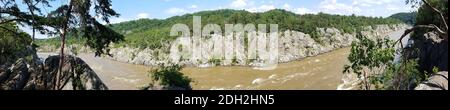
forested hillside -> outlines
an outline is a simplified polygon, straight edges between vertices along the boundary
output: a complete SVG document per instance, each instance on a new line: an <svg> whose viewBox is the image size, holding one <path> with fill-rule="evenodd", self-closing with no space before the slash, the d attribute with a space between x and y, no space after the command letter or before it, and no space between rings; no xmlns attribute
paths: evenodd
<svg viewBox="0 0 450 110"><path fill-rule="evenodd" d="M240 23L245 24L279 24L279 31L290 30L294 30L310 34L315 39L318 37L316 33L316 28L331 27L335 27L343 32L350 33L361 30L361 26L373 26L379 24L388 24L401 23L401 21L397 19L376 17L368 17L352 15L351 16L333 15L323 13L299 15L282 9L276 9L261 13L253 13L241 10L222 9L224 10L205 11L173 17L165 19L140 19L111 25L110 28L121 34L125 35L125 42L118 45L126 45L136 47L158 48L162 46L160 42L165 42L170 41L176 38L176 36L169 36L170 29L174 24L181 23L186 24L192 28L192 24L193 16L202 16L202 25L213 24L217 24L224 28L224 24L236 24Z"/></svg>
<svg viewBox="0 0 450 110"><path fill-rule="evenodd" d="M416 21L417 12L411 12L409 13L398 13L390 16L389 18L397 19L403 21L403 22L409 24L409 25L413 25L417 22Z"/></svg>

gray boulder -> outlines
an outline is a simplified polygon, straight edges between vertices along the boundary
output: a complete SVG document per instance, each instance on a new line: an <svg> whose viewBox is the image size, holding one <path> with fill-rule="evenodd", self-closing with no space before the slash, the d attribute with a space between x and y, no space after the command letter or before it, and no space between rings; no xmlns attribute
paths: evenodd
<svg viewBox="0 0 450 110"><path fill-rule="evenodd" d="M446 71L442 72L440 72L431 76L427 81L418 85L415 89L416 90L448 90L448 72Z"/></svg>
<svg viewBox="0 0 450 110"><path fill-rule="evenodd" d="M23 88L27 82L28 78L29 78L30 74L28 71L27 64L25 61L25 59L21 58L9 68L9 70L2 72L0 72L1 73L0 78L1 76L1 88L5 90L15 90Z"/></svg>
<svg viewBox="0 0 450 110"><path fill-rule="evenodd" d="M59 83L63 85L62 89L67 90L105 90L109 89L107 87L96 74L84 61L79 58L71 56L65 56L64 59L64 65L62 69L63 73L59 76L61 77ZM44 65L45 66L45 70L50 77L55 77L58 71L60 57L58 56L52 56L48 58L47 58Z"/></svg>
<svg viewBox="0 0 450 110"><path fill-rule="evenodd" d="M56 73L58 72L59 56L51 56L45 60L45 63L40 63L35 60L31 60L23 58L18 59L16 62L10 65L0 65L0 90L54 90L56 79ZM107 90L107 87L100 79L95 73L85 62L78 58L69 56L65 56L65 65L59 82L64 86L60 86L65 90Z"/></svg>

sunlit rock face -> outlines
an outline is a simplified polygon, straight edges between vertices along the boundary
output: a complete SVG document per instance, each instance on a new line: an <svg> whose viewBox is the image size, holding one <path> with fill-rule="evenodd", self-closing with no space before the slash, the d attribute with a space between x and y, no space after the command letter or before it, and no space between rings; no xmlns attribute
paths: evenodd
<svg viewBox="0 0 450 110"><path fill-rule="evenodd" d="M124 47L111 49L112 59L117 61L135 64L148 65L158 65L159 63L174 62L183 65L202 67L221 66L259 66L267 61L266 59L276 55L277 57L271 59L276 59L278 63L288 62L325 53L341 48L350 46L352 42L356 39L356 33L345 33L335 28L318 28L317 33L319 37L315 40L311 35L296 31L288 30L278 33L276 42L270 40L270 34L254 33L245 33L249 35L242 35L245 37L237 37L240 33L233 35L219 35L215 34L197 39L193 39L189 37L180 37L174 41L166 45L172 45L164 49L139 49ZM406 27L406 24L397 24L393 25L380 25L364 27L362 34L371 37L384 35ZM275 49L269 47L274 45L278 47Z"/></svg>

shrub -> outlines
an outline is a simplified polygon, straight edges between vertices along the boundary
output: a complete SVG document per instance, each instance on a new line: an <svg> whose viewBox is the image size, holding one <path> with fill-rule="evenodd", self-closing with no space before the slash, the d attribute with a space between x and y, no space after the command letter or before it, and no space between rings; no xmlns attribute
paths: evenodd
<svg viewBox="0 0 450 110"><path fill-rule="evenodd" d="M352 43L351 53L347 59L352 63L349 65L345 65L344 73L351 73L355 74L360 78L362 78L362 83L363 89L367 90L371 89L372 84L369 79L371 76L375 75L382 74L385 68L392 64L394 57L395 50L392 46L393 42L387 38L381 39L372 40L366 36L362 36L360 32L357 36L358 40Z"/></svg>
<svg viewBox="0 0 450 110"><path fill-rule="evenodd" d="M384 72L384 73L373 76L370 78L370 82L375 85L375 88L381 90L411 90L427 78L426 74L419 72L418 67L417 59L411 59L413 60L409 60L404 63L398 63L390 65L389 66Z"/></svg>
<svg viewBox="0 0 450 110"><path fill-rule="evenodd" d="M147 89L153 86L157 83L162 86L165 87L175 87L182 88L187 90L191 90L192 88L190 85L191 81L192 82L194 81L190 78L186 76L184 76L184 74L179 71L181 71L183 67L177 64L169 64L167 65L161 64L159 68L154 70L150 71L150 76L152 80L152 83L147 87L141 88L143 89Z"/></svg>

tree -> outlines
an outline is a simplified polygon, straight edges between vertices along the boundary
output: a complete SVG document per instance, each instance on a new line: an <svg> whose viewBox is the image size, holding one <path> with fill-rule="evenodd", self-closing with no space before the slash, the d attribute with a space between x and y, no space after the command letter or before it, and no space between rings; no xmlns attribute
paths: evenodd
<svg viewBox="0 0 450 110"><path fill-rule="evenodd" d="M447 11L447 1L435 0L406 0L407 4L413 4L413 6L420 6L417 18L417 22L413 28L406 30L399 40L393 43L382 43L384 48L372 48L377 46L373 46L380 44L379 39L375 42L365 38L362 39L358 36L359 41L352 44L352 50L349 59L351 65L346 65L344 73L356 73L360 78L362 75L364 89L370 89L374 84L377 89L384 89L407 90L413 89L417 84L425 80L427 76L427 71L421 71L418 69L421 65L416 62L419 60L409 56L414 52L414 47L409 47L405 48L401 42L404 37L412 32L415 34L419 34L425 32L433 32L438 33L441 39L448 41L447 31L448 29L446 22L447 18L447 14L440 11L442 10ZM396 44L400 43L400 48L399 52L401 56L396 62L393 62L394 54L393 48ZM366 75L367 71L372 73L368 76ZM419 35L417 37L423 37L425 36ZM373 70L379 71L374 73ZM420 40L425 38L419 38Z"/></svg>
<svg viewBox="0 0 450 110"><path fill-rule="evenodd" d="M393 47L391 47L393 41L392 41L387 38L381 39L382 38L377 38L374 40L367 36L363 36L360 32L356 37L358 40L352 43L351 53L348 58L351 63L350 65L345 65L344 69L344 73L353 73L357 74L358 78L361 78L362 80L363 89L370 90L372 85L370 82L372 76L383 73L385 68L386 68L393 63L395 50Z"/></svg>
<svg viewBox="0 0 450 110"><path fill-rule="evenodd" d="M29 11L23 11L19 9L18 4L14 1L16 0L0 0L0 5L2 5L2 7L0 7L0 24L15 22L21 25L27 25L32 27L32 41L34 41L36 31L41 31L42 33L46 31L44 23L46 22L45 18L42 14L40 9L36 6L40 5L44 7L50 7L48 0L23 0L23 2L22 3L26 5L28 10ZM0 27L1 28L6 29L6 27ZM33 45L33 42L29 43ZM11 32L15 33L16 32L10 31Z"/></svg>
<svg viewBox="0 0 450 110"><path fill-rule="evenodd" d="M81 34L80 36L87 38L87 45L95 49L95 55L98 56L105 53L109 53L108 47L109 43L118 41L123 40L123 36L116 33L108 28L104 26L95 19L91 14L100 15L102 20L109 24L109 18L113 16L117 17L120 15L114 11L111 7L111 0L69 0L68 4L58 7L55 11L51 12L49 16L57 21L53 27L60 36L61 43L60 50L60 59L58 72L56 76L55 90L63 89L59 79L62 72L62 68L64 64L64 55L65 39L69 32L77 33ZM91 13L91 8L93 5L94 13Z"/></svg>
<svg viewBox="0 0 450 110"><path fill-rule="evenodd" d="M192 79L186 76L181 72L180 72L183 68L183 67L177 64L173 64L169 63L170 64L160 64L158 68L150 71L149 77L150 76L152 80L152 82L151 83L145 86L141 87L141 89L146 90L147 90L156 86L160 86L164 87L161 89L173 89L188 90L192 90L191 84L193 81Z"/></svg>
<svg viewBox="0 0 450 110"><path fill-rule="evenodd" d="M37 7L38 4L41 3L45 5L49 6L48 1L44 0L23 0L23 2L27 5L29 12L31 16L32 34L32 40L31 44L33 44L35 40L35 34L37 25L36 16L37 16L36 12L40 14L41 15L42 15L40 9L38 8Z"/></svg>
<svg viewBox="0 0 450 110"><path fill-rule="evenodd" d="M102 54L108 54L109 52L108 46L112 42L123 41L123 36L98 22L93 15L99 16L104 21L109 24L109 18L120 16L111 7L111 0L69 0L68 4L60 6L46 16L40 13L40 8L46 7L50 7L48 0L24 0L23 3L27 6L28 12L20 10L15 0L0 0L1 5L0 9L0 28L7 30L9 29L4 27L1 24L15 22L23 25L27 25L33 27L33 37L34 39L36 29L46 34L50 34L59 35L61 47L59 68L56 77L54 89L58 90L62 88L59 80L63 65L64 65L64 54L65 40L69 33L75 36L80 36L86 39L86 45L95 49L95 55L98 56ZM52 30L48 30L43 27L49 27L54 29ZM42 7L37 7L38 3L42 5ZM20 34L12 30L9 32Z"/></svg>

